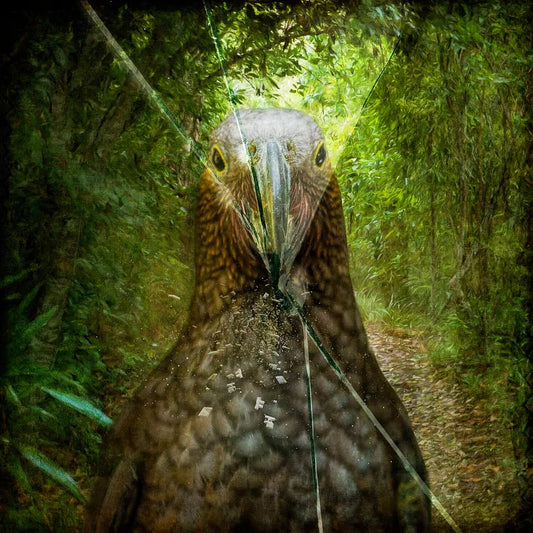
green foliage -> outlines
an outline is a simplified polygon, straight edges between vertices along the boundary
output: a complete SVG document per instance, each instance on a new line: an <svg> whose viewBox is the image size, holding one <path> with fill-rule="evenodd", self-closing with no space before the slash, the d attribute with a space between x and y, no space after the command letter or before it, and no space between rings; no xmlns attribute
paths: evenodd
<svg viewBox="0 0 533 533"><path fill-rule="evenodd" d="M440 328L443 341L433 354L437 363L450 363L457 373L469 367L466 383L474 383L476 371L496 383L498 372L509 364L523 369L528 318L523 304L527 298L527 275L521 257L527 235L526 198L520 194L522 182L527 179L527 103L524 92L530 51L525 29L529 8L515 3L505 9L496 2L473 7L437 5L430 16L419 22L415 30L404 35L399 50L372 97L356 131L347 144L341 167L355 284L377 292L390 308L408 308L424 315ZM502 393L507 403L514 395L514 386L506 381Z"/></svg>

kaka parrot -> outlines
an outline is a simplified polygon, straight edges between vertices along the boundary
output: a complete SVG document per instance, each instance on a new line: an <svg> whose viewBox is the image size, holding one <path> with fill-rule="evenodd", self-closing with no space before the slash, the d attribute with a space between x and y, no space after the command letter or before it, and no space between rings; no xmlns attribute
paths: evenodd
<svg viewBox="0 0 533 533"><path fill-rule="evenodd" d="M211 135L207 165L199 181L196 226L195 283L189 318L176 346L133 395L104 440L102 456L87 512L85 532L130 531L164 532L169 531L428 531L430 519L430 501L375 425L343 384L323 353L329 354L423 481L427 479L424 463L404 406L378 367L361 320L349 274L348 252L339 187L331 166L321 130L311 118L299 111L283 109L240 110L222 123Z"/></svg>

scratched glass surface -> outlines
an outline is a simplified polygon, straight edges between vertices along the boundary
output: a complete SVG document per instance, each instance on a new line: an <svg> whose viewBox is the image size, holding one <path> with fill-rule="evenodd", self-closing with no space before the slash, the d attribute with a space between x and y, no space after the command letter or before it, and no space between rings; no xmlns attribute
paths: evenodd
<svg viewBox="0 0 533 533"><path fill-rule="evenodd" d="M505 350L506 330L523 322L499 289L522 283L520 264L505 270L509 279L477 279L484 256L494 277L505 258L517 258L523 233L520 175L521 95L518 8L474 7L467 14L436 5L429 13L413 5L306 3L206 3L184 9L138 8L80 1L74 23L62 14L60 26L44 35L54 17L34 24L36 35L24 34L12 53L20 59L21 81L9 83L14 164L7 203L15 229L9 258L22 261L4 281L20 339L12 343L10 379L0 383L8 404L7 464L23 493L38 475L64 489L45 509L46 491L30 503L14 492L7 523L41 523L23 514L57 516L60 531L85 520L85 531L414 531L475 529L512 520L520 484L512 477L526 464L497 443L510 444L491 416L484 427L478 423L505 405L499 392L490 407L477 401L484 392L501 391L508 375L508 406L520 403L519 360ZM87 460L84 468L66 467L69 449L52 449L55 437L45 438L74 409L77 413L59 431L61 442L81 444L75 460ZM483 353L473 352L474 328L485 323ZM462 332L465 339L434 341L432 336ZM69 494L88 506L61 507ZM480 498L491 493L493 508L484 510ZM517 238L514 248L502 244L511 233ZM494 303L495 317L480 315ZM29 259L50 267L32 270ZM475 367L490 355L492 367ZM95 441L104 435L99 461ZM460 78L465 99L455 90Z"/></svg>

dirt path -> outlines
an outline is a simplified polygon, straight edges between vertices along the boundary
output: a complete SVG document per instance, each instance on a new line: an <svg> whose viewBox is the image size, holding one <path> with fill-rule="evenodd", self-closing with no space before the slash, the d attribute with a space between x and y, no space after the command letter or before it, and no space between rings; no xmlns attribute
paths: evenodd
<svg viewBox="0 0 533 533"><path fill-rule="evenodd" d="M466 396L464 391L436 371L431 365L423 344L420 339L403 330L388 333L369 325L368 333L383 372L395 388L409 412L429 473L431 490L464 532L494 532L503 531L503 526L516 512L519 501L519 492L516 467L510 435L501 425L496 417L490 415L489 406ZM435 507L433 507L434 532L451 530Z"/></svg>

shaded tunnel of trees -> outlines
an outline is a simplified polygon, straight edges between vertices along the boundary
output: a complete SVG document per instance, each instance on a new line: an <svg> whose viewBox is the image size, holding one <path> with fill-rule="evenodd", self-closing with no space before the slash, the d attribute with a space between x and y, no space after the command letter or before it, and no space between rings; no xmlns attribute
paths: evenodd
<svg viewBox="0 0 533 533"><path fill-rule="evenodd" d="M531 136L531 46L532 8L528 3L491 1L471 3L301 0L290 2L213 2L211 6L237 102L242 107L291 106L312 115L324 130L341 185L356 296L368 323L414 331L424 339L430 366L477 398L489 399L498 428L510 432L522 501L507 526L513 531L525 525L531 494L531 369L531 319L533 312ZM140 381L175 342L187 313L194 273L192 266L195 187L202 167L191 148L110 50L98 29L75 3L38 4L19 2L4 9L2 54L1 203L2 230L0 284L2 304L0 527L7 531L70 531L79 529L103 432L124 401ZM111 2L99 0L91 4L115 38L195 143L204 151L210 131L232 110L202 4L174 8L168 3Z"/></svg>

